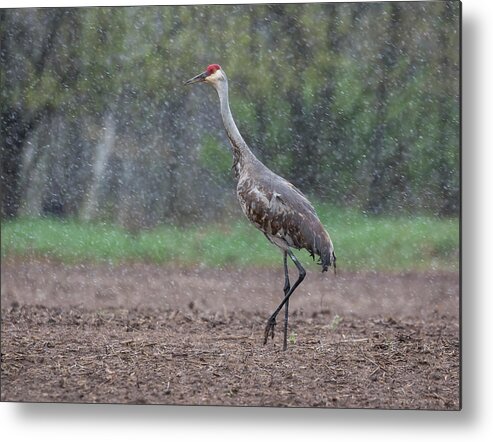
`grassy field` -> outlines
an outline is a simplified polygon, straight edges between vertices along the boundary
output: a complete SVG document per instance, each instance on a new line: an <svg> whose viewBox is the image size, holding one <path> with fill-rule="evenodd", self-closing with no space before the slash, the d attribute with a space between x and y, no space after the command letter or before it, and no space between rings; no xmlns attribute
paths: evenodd
<svg viewBox="0 0 493 442"><path fill-rule="evenodd" d="M277 248L268 243L264 236L245 220L240 219L228 225L210 224L206 226L181 228L173 226L161 226L132 235L119 227L103 223L83 223L79 221L43 218L2 221L1 232L1 257L39 257L59 260L70 263L85 262L105 262L140 261L186 265L203 264L209 266L235 265L240 266L268 266L281 264L281 256ZM323 207L318 209L321 220L327 226L335 245L339 268L347 270L367 269L382 270L457 270L459 261L459 219L442 219L434 217L368 217L356 211ZM298 252L299 259L308 266L314 266L308 252Z"/></svg>

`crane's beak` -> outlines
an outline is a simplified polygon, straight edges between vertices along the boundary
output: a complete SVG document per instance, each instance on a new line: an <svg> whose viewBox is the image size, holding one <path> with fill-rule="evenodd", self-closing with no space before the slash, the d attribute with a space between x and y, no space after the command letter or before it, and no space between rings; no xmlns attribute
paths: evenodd
<svg viewBox="0 0 493 442"><path fill-rule="evenodd" d="M186 85L187 85L205 81L206 77L208 76L207 71L206 71L190 79L183 84Z"/></svg>

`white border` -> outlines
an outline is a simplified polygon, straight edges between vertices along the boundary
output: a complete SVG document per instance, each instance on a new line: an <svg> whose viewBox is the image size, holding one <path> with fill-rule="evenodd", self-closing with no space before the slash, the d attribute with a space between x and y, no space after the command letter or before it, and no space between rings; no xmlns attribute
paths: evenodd
<svg viewBox="0 0 493 442"><path fill-rule="evenodd" d="M223 440L339 441L443 441L486 440L491 423L493 363L492 358L493 292L491 282L491 253L493 228L491 182L493 164L491 138L492 117L489 111L493 101L491 81L493 36L493 2L481 0L464 0L463 5L463 294L463 354L464 376L463 412L426 412L392 411L278 409L210 407L170 407L99 405L50 405L0 404L1 433L17 440L48 441L129 440L186 440L192 438L197 441ZM182 4L198 4L206 2L194 1L121 1L13 0L7 3L2 1L2 7L29 7ZM212 3L239 3L219 0Z"/></svg>

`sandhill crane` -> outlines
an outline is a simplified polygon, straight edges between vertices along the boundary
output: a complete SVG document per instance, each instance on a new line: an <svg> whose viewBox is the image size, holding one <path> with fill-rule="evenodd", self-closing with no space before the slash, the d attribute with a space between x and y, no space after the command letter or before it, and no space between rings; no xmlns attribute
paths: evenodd
<svg viewBox="0 0 493 442"><path fill-rule="evenodd" d="M267 238L270 242L282 249L285 279L283 300L266 322L264 337L264 346L270 334L273 340L277 316L284 305L285 309L283 350L287 350L287 339L289 299L306 275L306 271L293 253L291 248L308 250L314 259L317 254L324 273L332 263L336 268L336 258L333 245L329 235L321 223L311 203L295 186L269 169L256 158L242 137L233 119L229 105L227 76L218 64L210 64L204 72L186 81L185 85L202 82L212 85L218 93L220 104L220 110L224 126L232 148L233 158L233 167L237 181L237 196L244 214ZM289 282L287 255L293 261L299 272L298 278L292 287Z"/></svg>

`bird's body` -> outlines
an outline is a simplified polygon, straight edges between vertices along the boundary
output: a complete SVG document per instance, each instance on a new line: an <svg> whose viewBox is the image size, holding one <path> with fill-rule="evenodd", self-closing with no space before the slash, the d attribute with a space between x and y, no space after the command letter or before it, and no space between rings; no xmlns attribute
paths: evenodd
<svg viewBox="0 0 493 442"><path fill-rule="evenodd" d="M329 235L321 223L311 203L295 186L269 169L255 157L239 132L233 119L229 106L227 77L218 65L211 65L203 72L185 83L208 82L217 90L220 101L221 114L226 132L231 144L233 156L233 167L237 181L237 196L243 212L246 216L269 240L283 251L285 276L284 299L269 319L265 332L265 343L269 335L274 336L275 319L283 306L285 306L284 350L287 346L287 334L289 298L305 276L305 271L290 249L307 249L313 257L318 256L324 272L333 264L335 269L335 255L333 245ZM288 254L300 272L298 279L292 287L289 282L287 264Z"/></svg>
<svg viewBox="0 0 493 442"><path fill-rule="evenodd" d="M318 255L325 271L331 263L333 248L330 238L320 222L313 207L306 197L294 186L283 178L277 175L257 160L244 173L240 173L237 186L237 195L243 212L247 217L270 241L284 250L291 248L308 250L312 256Z"/></svg>

